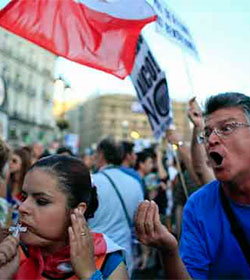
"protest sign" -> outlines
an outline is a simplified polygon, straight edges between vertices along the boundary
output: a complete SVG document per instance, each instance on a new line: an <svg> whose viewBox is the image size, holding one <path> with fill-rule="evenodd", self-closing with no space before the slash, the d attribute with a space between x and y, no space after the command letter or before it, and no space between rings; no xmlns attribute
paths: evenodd
<svg viewBox="0 0 250 280"><path fill-rule="evenodd" d="M182 22L167 6L164 0L154 0L154 2L153 6L157 15L157 19L156 30L166 36L174 42L181 46L183 48L187 50L193 55L197 58L198 58L198 53L193 39L188 29Z"/></svg>
<svg viewBox="0 0 250 280"><path fill-rule="evenodd" d="M147 44L141 35L140 35L138 46L136 58L132 73L130 77L135 88L137 93L138 98L143 108L149 119L155 138L158 139L164 134L166 130L172 122L172 114L168 90L167 82L165 77L165 73L161 70L159 66L155 60Z"/></svg>

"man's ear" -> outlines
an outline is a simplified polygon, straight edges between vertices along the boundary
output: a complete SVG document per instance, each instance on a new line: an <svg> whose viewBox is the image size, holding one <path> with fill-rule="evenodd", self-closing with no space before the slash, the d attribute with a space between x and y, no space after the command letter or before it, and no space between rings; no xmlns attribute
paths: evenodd
<svg viewBox="0 0 250 280"><path fill-rule="evenodd" d="M85 211L86 213L87 208L87 204L84 202L80 202L77 206L76 208L79 210L82 215L84 215Z"/></svg>
<svg viewBox="0 0 250 280"><path fill-rule="evenodd" d="M140 162L139 165L139 170L144 170L144 162Z"/></svg>
<svg viewBox="0 0 250 280"><path fill-rule="evenodd" d="M127 153L125 157L125 160L130 161L131 159L131 154Z"/></svg>

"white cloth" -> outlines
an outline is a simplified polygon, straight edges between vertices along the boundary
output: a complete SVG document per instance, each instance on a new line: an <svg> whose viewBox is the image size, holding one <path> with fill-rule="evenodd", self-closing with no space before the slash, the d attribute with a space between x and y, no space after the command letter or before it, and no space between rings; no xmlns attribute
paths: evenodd
<svg viewBox="0 0 250 280"><path fill-rule="evenodd" d="M170 188L166 190L166 194L168 203L167 206L166 211L166 215L167 217L171 217L173 208L173 192L171 188Z"/></svg>
<svg viewBox="0 0 250 280"><path fill-rule="evenodd" d="M173 166L169 166L168 169L169 179L171 182L174 181L175 178L178 174L178 170Z"/></svg>
<svg viewBox="0 0 250 280"><path fill-rule="evenodd" d="M88 223L91 229L96 232L100 232L105 234L119 245L125 249L125 253L126 261L129 273L131 276L133 262L132 259L132 235L123 209L120 201L116 193L108 179L102 173L97 173L93 175L93 182L97 187L99 206L93 218L88 220ZM131 221L133 221L134 215L139 203L143 200L143 192L140 183L133 177L123 172L118 168L109 168L103 170L113 180L123 199Z"/></svg>

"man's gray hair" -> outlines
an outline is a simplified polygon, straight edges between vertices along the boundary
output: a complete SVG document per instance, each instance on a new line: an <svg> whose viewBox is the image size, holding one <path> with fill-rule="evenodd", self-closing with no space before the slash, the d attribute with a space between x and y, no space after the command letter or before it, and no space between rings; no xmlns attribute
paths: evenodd
<svg viewBox="0 0 250 280"><path fill-rule="evenodd" d="M203 114L205 117L216 111L220 109L228 108L237 107L241 108L246 116L246 117L249 123L250 121L250 97L247 96L241 93L233 92L228 92L224 93L221 93L217 95L209 97L206 102L205 105L205 109Z"/></svg>

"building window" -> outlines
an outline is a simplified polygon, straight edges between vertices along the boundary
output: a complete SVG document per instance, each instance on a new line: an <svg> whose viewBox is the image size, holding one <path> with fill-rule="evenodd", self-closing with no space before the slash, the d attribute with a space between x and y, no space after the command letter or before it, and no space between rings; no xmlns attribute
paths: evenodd
<svg viewBox="0 0 250 280"><path fill-rule="evenodd" d="M122 138L125 139L129 138L128 137L128 133L124 132L122 134Z"/></svg>
<svg viewBox="0 0 250 280"><path fill-rule="evenodd" d="M110 109L111 111L109 112L114 113L116 112L116 106L115 105L111 105Z"/></svg>
<svg viewBox="0 0 250 280"><path fill-rule="evenodd" d="M137 124L137 122L138 121L134 120L133 123L134 128L136 128Z"/></svg>
<svg viewBox="0 0 250 280"><path fill-rule="evenodd" d="M18 137L17 136L17 132L15 127L11 127L9 133L10 140L11 139L17 139Z"/></svg>

